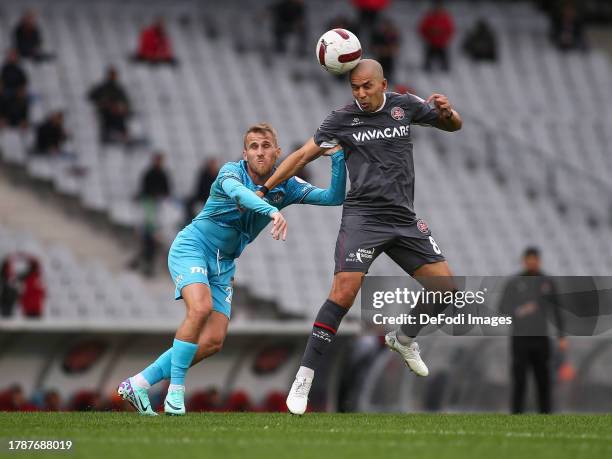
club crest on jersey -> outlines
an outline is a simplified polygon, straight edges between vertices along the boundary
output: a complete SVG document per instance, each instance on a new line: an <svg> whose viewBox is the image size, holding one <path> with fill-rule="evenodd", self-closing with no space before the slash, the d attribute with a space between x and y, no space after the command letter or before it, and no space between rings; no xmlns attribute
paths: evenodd
<svg viewBox="0 0 612 459"><path fill-rule="evenodd" d="M281 192L277 192L275 193L271 193L267 195L264 199L266 201L271 204L277 204L281 202L284 198L285 197L285 193Z"/></svg>
<svg viewBox="0 0 612 459"><path fill-rule="evenodd" d="M418 219L417 222L417 229L421 232L425 234L426 234L430 231L429 230L427 223L422 219Z"/></svg>
<svg viewBox="0 0 612 459"><path fill-rule="evenodd" d="M405 114L404 110L400 107L395 106L391 109L390 113L392 117L396 120L403 120L405 116Z"/></svg>

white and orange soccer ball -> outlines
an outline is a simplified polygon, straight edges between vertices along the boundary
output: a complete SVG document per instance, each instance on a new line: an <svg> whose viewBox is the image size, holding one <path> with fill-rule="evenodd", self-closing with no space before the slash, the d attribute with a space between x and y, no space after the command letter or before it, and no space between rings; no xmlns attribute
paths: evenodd
<svg viewBox="0 0 612 459"><path fill-rule="evenodd" d="M337 28L325 32L317 42L316 51L317 58L321 66L331 73L337 75L346 73L355 67L361 59L362 53L361 45L359 39L351 32L345 29Z"/></svg>

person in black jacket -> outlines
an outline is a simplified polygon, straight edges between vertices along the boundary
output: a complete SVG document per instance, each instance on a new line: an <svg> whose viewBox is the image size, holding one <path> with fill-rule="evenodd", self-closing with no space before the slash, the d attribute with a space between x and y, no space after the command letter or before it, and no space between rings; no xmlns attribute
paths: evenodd
<svg viewBox="0 0 612 459"><path fill-rule="evenodd" d="M185 200L185 223L189 224L193 218L197 215L208 198L210 193L210 189L212 184L216 178L219 171L219 161L215 158L209 158L204 162L199 170L195 186L191 195ZM197 205L201 208L196 208Z"/></svg>
<svg viewBox="0 0 612 459"><path fill-rule="evenodd" d="M271 10L273 23L273 30L274 48L277 53L282 54L287 51L287 42L290 35L295 35L298 54L303 56L307 52L304 46L307 41L305 38L307 34L306 25L306 6L304 0L280 0L271 6Z"/></svg>
<svg viewBox="0 0 612 459"><path fill-rule="evenodd" d="M58 155L62 153L62 147L67 138L67 133L64 128L64 116L62 111L55 111L50 114L45 121L38 126L36 134L36 144L35 153L47 156L54 155Z"/></svg>
<svg viewBox="0 0 612 459"><path fill-rule="evenodd" d="M151 166L147 169L142 177L139 197L146 199L159 200L170 196L170 183L169 178L163 164L164 162L164 155L160 152L153 154Z"/></svg>
<svg viewBox="0 0 612 459"><path fill-rule="evenodd" d="M100 126L100 139L102 143L125 142L129 141L129 135L127 122L131 112L130 101L127 93L119 81L118 72L116 68L111 66L107 69L106 78L91 89L88 95L89 100L94 104L97 110Z"/></svg>
<svg viewBox="0 0 612 459"><path fill-rule="evenodd" d="M129 264L129 268L136 269L141 267L144 275L149 277L154 275L154 268L160 245L160 239L159 232L160 228L159 219L161 202L166 198L170 197L171 193L171 184L167 173L163 166L164 156L160 151L153 155L151 165L144 173L141 179L140 189L136 198L140 200L142 207L144 218L141 224L139 233L140 243L140 249L138 253Z"/></svg>
<svg viewBox="0 0 612 459"><path fill-rule="evenodd" d="M554 321L559 333L559 348L563 351L567 349L567 339L563 337L564 325L560 311L560 306L556 288L552 278L544 274L541 269L541 261L539 249L535 247L528 247L525 251L523 257L524 270L508 282L503 293L499 313L512 317L512 336L511 341L513 386L512 391L511 410L514 414L523 412L527 384L527 373L530 369L534 372L540 413L550 413L552 409L551 397L552 375L550 366L551 350L549 335L549 322Z"/></svg>
<svg viewBox="0 0 612 459"><path fill-rule="evenodd" d="M473 61L478 62L485 62L483 61L493 62L497 61L497 41L495 33L493 29L485 19L481 17L467 33L463 42L463 50Z"/></svg>
<svg viewBox="0 0 612 459"><path fill-rule="evenodd" d="M43 39L41 31L37 21L36 13L32 10L26 10L14 29L13 34L14 45L22 58L31 59L38 62L51 59L53 56L43 51Z"/></svg>

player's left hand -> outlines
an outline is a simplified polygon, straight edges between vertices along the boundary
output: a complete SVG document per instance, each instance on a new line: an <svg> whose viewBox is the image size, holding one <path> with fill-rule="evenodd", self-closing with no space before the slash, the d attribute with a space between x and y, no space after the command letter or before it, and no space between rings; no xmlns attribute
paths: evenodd
<svg viewBox="0 0 612 459"><path fill-rule="evenodd" d="M286 240L287 228L287 223L283 216L280 212L274 212L271 216L273 224L271 232L272 236L277 241L280 237L284 241Z"/></svg>
<svg viewBox="0 0 612 459"><path fill-rule="evenodd" d="M433 102L435 107L443 118L450 118L453 116L452 107L449 102L448 97L442 94L434 93L427 99L427 103Z"/></svg>

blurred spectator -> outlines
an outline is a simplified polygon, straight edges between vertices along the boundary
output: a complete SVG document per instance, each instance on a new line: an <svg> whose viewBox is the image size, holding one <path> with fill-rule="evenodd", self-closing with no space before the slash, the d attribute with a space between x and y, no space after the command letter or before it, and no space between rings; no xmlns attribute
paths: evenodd
<svg viewBox="0 0 612 459"><path fill-rule="evenodd" d="M7 126L14 128L19 128L23 130L27 129L29 124L29 99L27 95L25 87L21 87L12 93L8 93L4 91L0 92L0 128Z"/></svg>
<svg viewBox="0 0 612 459"><path fill-rule="evenodd" d="M29 100L27 91L28 85L28 79L26 74L20 64L18 53L14 49L10 49L7 53L1 70L0 83L0 127L7 125L11 127L27 128L29 116Z"/></svg>
<svg viewBox="0 0 612 459"><path fill-rule="evenodd" d="M55 111L50 114L45 121L38 126L36 134L36 138L35 153L47 156L55 156L61 154L63 151L62 147L67 139L68 135L64 127L64 116L62 111Z"/></svg>
<svg viewBox="0 0 612 459"><path fill-rule="evenodd" d="M294 35L297 46L298 55L306 55L306 47L307 42L306 37L307 32L306 28L305 11L305 5L303 0L281 0L271 6L271 10L273 22L274 45L276 53L285 53L287 50L287 43L290 36Z"/></svg>
<svg viewBox="0 0 612 459"><path fill-rule="evenodd" d="M140 246L139 251L128 266L133 269L141 268L144 275L149 277L154 275L154 266L161 243L159 234L160 224L160 215L161 201L166 198L170 197L171 191L170 180L163 164L165 156L161 153L155 153L152 158L152 164L145 172L141 179L140 191L137 196L141 203L144 214L144 218L139 231Z"/></svg>
<svg viewBox="0 0 612 459"><path fill-rule="evenodd" d="M562 337L564 328L555 286L553 280L542 272L539 248L530 247L525 250L523 257L524 270L509 281L504 290L499 310L502 315L512 316L512 379L513 383L511 407L512 413L523 413L527 384L527 372L531 367L535 377L540 413L551 413L551 370L550 366L551 352L548 334L548 322L552 316L559 331L559 348L563 351L567 350L567 339Z"/></svg>
<svg viewBox="0 0 612 459"><path fill-rule="evenodd" d="M347 16L343 15L338 15L333 18L327 23L326 30L332 30L330 29L340 28L348 30L355 33L358 29L358 25Z"/></svg>
<svg viewBox="0 0 612 459"><path fill-rule="evenodd" d="M102 411L105 407L104 403L98 392L87 390L83 390L76 393L72 400L70 409L76 411Z"/></svg>
<svg viewBox="0 0 612 459"><path fill-rule="evenodd" d="M7 256L3 261L0 270L0 317L9 317L13 315L14 309L17 299L19 296L19 289L18 280L14 269L13 268L11 256Z"/></svg>
<svg viewBox="0 0 612 459"><path fill-rule="evenodd" d="M158 152L153 155L151 164L142 177L140 191L138 196L142 199L160 200L170 196L170 181L167 173L164 167L164 153Z"/></svg>
<svg viewBox="0 0 612 459"><path fill-rule="evenodd" d="M559 49L563 51L576 50L587 50L587 45L584 30L584 19L573 2L568 1L564 3L559 12L553 15L552 20L552 39Z"/></svg>
<svg viewBox="0 0 612 459"><path fill-rule="evenodd" d="M47 411L49 412L54 411L54 412L62 410L61 405L61 401L59 393L55 390L48 390L44 395L43 407L43 411Z"/></svg>
<svg viewBox="0 0 612 459"><path fill-rule="evenodd" d="M176 64L177 62L173 54L170 39L166 32L165 26L162 18L157 18L152 24L141 31L138 48L135 58L138 61L154 64Z"/></svg>
<svg viewBox="0 0 612 459"><path fill-rule="evenodd" d="M14 29L14 45L22 58L27 58L36 61L43 61L52 58L50 54L43 52L43 38L37 20L36 13L32 10L26 10Z"/></svg>
<svg viewBox="0 0 612 459"><path fill-rule="evenodd" d="M229 395L225 408L225 411L236 412L248 412L253 410L253 406L247 393L243 391L235 391Z"/></svg>
<svg viewBox="0 0 612 459"><path fill-rule="evenodd" d="M28 401L25 397L23 390L19 385L15 384L8 388L7 390L0 393L0 411L24 411L26 412L37 411L36 406Z"/></svg>
<svg viewBox="0 0 612 459"><path fill-rule="evenodd" d="M390 81L393 81L393 76L395 65L395 60L398 53L401 39L399 30L389 18L382 18L375 27L372 34L371 45L376 60L382 65L385 77Z"/></svg>
<svg viewBox="0 0 612 459"><path fill-rule="evenodd" d="M46 295L46 290L43 282L40 262L34 257L29 257L29 268L23 277L22 283L21 304L24 316L28 318L38 318L42 316L44 302Z"/></svg>
<svg viewBox="0 0 612 459"><path fill-rule="evenodd" d="M369 36L378 20L380 13L389 6L390 0L352 0L353 6L358 10L359 16L358 20L359 24L357 32L362 37ZM366 43L362 43L363 46Z"/></svg>
<svg viewBox="0 0 612 459"><path fill-rule="evenodd" d="M120 395L113 391L110 396L107 402L109 410L115 412L124 412L135 411L128 401L123 399Z"/></svg>
<svg viewBox="0 0 612 459"><path fill-rule="evenodd" d="M185 216L186 224L190 223L193 218L200 212L201 208L208 198L210 193L210 189L212 184L216 178L219 171L219 161L215 158L208 158L202 165L199 171L194 189L191 196L186 199L185 206L186 212Z"/></svg>
<svg viewBox="0 0 612 459"><path fill-rule="evenodd" d="M191 411L204 411L208 412L213 411L222 411L222 400L219 392L216 388L212 387L202 391L197 392L191 396L188 408Z"/></svg>
<svg viewBox="0 0 612 459"><path fill-rule="evenodd" d="M424 56L424 69L429 72L433 69L435 60L439 63L443 71L449 71L450 65L448 53L448 48L454 33L454 22L452 17L449 12L444 9L443 4L441 0L434 0L432 9L428 11L422 19L419 25L419 32L424 42L425 47Z"/></svg>
<svg viewBox="0 0 612 459"><path fill-rule="evenodd" d="M106 78L100 83L92 88L88 94L89 100L95 104L98 114L100 126L100 138L102 143L119 142L125 143L129 140L129 136L127 124L127 120L130 114L130 102L127 93L118 80L118 72L114 66L107 69Z"/></svg>
<svg viewBox="0 0 612 459"><path fill-rule="evenodd" d="M463 49L468 56L470 56L473 61L488 61L493 62L497 60L497 39L494 31L485 19L479 19L475 24L473 28L467 32L463 42Z"/></svg>
<svg viewBox="0 0 612 459"><path fill-rule="evenodd" d="M25 72L21 66L18 52L14 49L8 49L1 71L1 77L3 93L8 96L12 96L20 90L22 89L27 92L28 79Z"/></svg>
<svg viewBox="0 0 612 459"><path fill-rule="evenodd" d="M288 411L286 403L287 394L280 392L270 392L266 397L262 405L258 411L265 412L286 412Z"/></svg>
<svg viewBox="0 0 612 459"><path fill-rule="evenodd" d="M348 354L339 373L341 376L339 381L338 398L338 412L353 412L358 411L359 399L363 392L363 387L367 377L367 373L379 355L385 351L384 337L380 336L365 335L354 338Z"/></svg>

